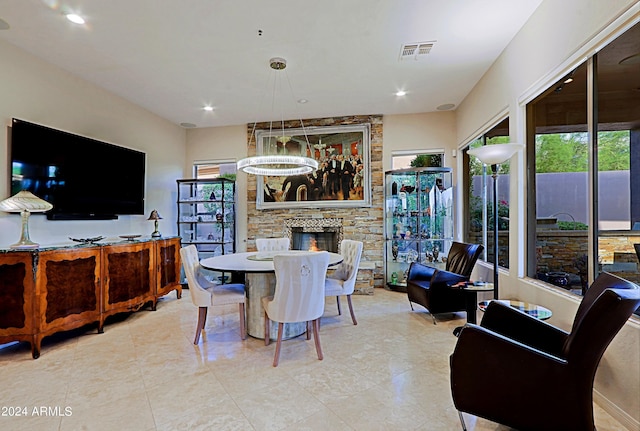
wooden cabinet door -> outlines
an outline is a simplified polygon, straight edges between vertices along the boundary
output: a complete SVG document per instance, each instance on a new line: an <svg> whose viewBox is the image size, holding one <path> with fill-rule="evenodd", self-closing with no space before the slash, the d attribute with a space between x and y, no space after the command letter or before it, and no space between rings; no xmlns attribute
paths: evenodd
<svg viewBox="0 0 640 431"><path fill-rule="evenodd" d="M176 290L177 298L181 298L182 290L182 286L180 282L180 278L181 264L179 251L181 246L180 238L165 239L155 240L156 256L156 298L167 294L173 290Z"/></svg>
<svg viewBox="0 0 640 431"><path fill-rule="evenodd" d="M36 333L33 315L35 295L34 262L35 254L31 252L13 252L0 254L0 343L15 341L32 341L31 337Z"/></svg>
<svg viewBox="0 0 640 431"><path fill-rule="evenodd" d="M45 336L58 332L77 328L100 320L100 247L89 247L75 249L60 249L40 252L36 275L36 319L39 330L37 344Z"/></svg>
<svg viewBox="0 0 640 431"><path fill-rule="evenodd" d="M103 298L103 317L120 312L137 310L148 302L152 302L152 306L155 310L155 281L153 241L125 244L110 245L102 248L102 276Z"/></svg>

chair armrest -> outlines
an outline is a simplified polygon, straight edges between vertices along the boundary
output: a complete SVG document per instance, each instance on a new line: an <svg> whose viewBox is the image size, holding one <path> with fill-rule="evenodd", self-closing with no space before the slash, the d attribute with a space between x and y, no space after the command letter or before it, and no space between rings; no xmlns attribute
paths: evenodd
<svg viewBox="0 0 640 431"><path fill-rule="evenodd" d="M573 388L567 362L561 358L530 347L474 324L467 324L462 330L450 359L451 374L450 379L454 404L458 410L482 415L495 410L498 405L504 414L516 418L528 412L544 409L543 404L557 402L562 405L562 401ZM546 384L540 382L552 382L553 391L545 391L544 395L535 389Z"/></svg>
<svg viewBox="0 0 640 431"><path fill-rule="evenodd" d="M569 334L565 331L507 305L496 301L492 301L487 308L481 322L481 326L492 331L536 349L555 355L560 356L567 338Z"/></svg>
<svg viewBox="0 0 640 431"><path fill-rule="evenodd" d="M417 262L412 262L409 268L409 271L407 275L407 280L421 280L430 281L437 270L435 267L427 266Z"/></svg>
<svg viewBox="0 0 640 431"><path fill-rule="evenodd" d="M445 284L449 286L464 281L468 281L468 277L455 273L444 270L437 270L432 279L431 280L431 285L438 284Z"/></svg>

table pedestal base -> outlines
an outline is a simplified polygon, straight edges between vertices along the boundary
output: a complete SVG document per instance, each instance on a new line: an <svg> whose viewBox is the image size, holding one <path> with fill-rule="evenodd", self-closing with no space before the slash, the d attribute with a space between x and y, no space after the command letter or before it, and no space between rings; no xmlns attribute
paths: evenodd
<svg viewBox="0 0 640 431"><path fill-rule="evenodd" d="M262 298L274 295L276 281L275 274L271 273L247 273L245 281L246 301L245 305L246 309L247 331L249 335L255 338L264 339L264 309L262 305ZM296 337L306 332L306 321L299 323L288 323L284 324L283 334L282 338L287 339ZM270 340L276 340L278 333L278 322L271 322L270 331Z"/></svg>

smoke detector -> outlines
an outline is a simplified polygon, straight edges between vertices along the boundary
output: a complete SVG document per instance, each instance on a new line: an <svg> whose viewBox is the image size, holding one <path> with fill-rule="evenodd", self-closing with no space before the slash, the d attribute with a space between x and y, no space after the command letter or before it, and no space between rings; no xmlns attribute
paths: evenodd
<svg viewBox="0 0 640 431"><path fill-rule="evenodd" d="M402 45L399 60L401 61L409 59L417 60L429 54L434 45L436 41L428 41L426 42L419 42L406 44Z"/></svg>

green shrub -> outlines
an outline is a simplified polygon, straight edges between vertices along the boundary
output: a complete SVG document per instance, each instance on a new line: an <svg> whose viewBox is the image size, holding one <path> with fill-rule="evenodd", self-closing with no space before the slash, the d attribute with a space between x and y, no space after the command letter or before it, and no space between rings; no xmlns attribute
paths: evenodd
<svg viewBox="0 0 640 431"><path fill-rule="evenodd" d="M585 224L580 222L568 221L557 221L557 223L559 230L587 230L588 226Z"/></svg>

